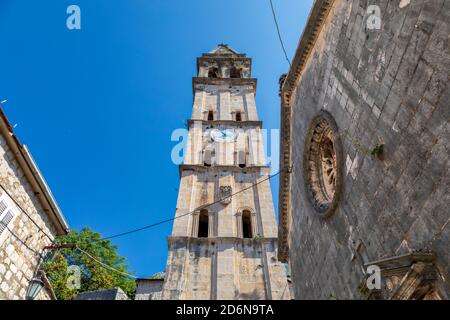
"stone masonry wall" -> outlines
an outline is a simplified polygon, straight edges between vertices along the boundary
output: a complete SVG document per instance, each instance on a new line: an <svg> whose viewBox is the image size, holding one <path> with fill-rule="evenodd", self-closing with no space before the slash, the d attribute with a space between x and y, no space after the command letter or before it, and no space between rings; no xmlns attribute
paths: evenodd
<svg viewBox="0 0 450 320"><path fill-rule="evenodd" d="M194 215L189 215L175 219L172 234L173 238L169 242L169 250L165 282L162 299L199 299L203 300L214 299L289 299L289 290L286 289L287 281L284 265L277 260L276 253L277 248L276 241L277 229L269 181L265 181L257 186L234 196L230 204L226 205L219 203L209 207L210 221L210 239L199 239L193 232L195 225ZM212 203L218 198L217 190L220 183L230 184L235 192L247 188L259 180L265 179L258 168L255 172L223 172L222 168L208 172L183 171L181 179L176 215L179 216L198 208L207 203ZM254 227L256 237L268 238L267 240L249 239L242 239L239 233L238 214L245 208L255 213Z"/></svg>
<svg viewBox="0 0 450 320"><path fill-rule="evenodd" d="M362 298L357 289L363 279L362 262L354 257L356 243L361 242L360 253L364 263L426 247L435 251L439 270L446 280L445 289L450 293L450 228L449 224L450 182L449 167L450 133L449 129L450 109L449 69L450 63L450 0L381 0L377 1L355 0L336 0L306 65L292 99L293 135L292 148L292 213L290 226L289 253L296 299L357 299ZM334 118L338 126L343 146L344 171L343 192L337 209L331 217L325 220L320 219L306 197L303 170L304 141L311 120L322 109L328 111ZM382 26L380 30L366 30L367 7L374 4L380 6ZM384 144L384 160L379 160L368 151L377 144Z"/></svg>
<svg viewBox="0 0 450 320"><path fill-rule="evenodd" d="M224 184L231 185L233 192L248 188L257 182L262 180L267 179L268 169L266 169L265 175L261 176L259 169L255 172L237 172L233 173L227 172L222 172L224 169L219 168L211 172L196 173L195 171L184 171L181 178L179 194L177 204L176 217L183 216L174 221L172 236L192 236L194 220L194 215L185 215L185 214L212 202L216 201L220 196L218 193L219 185ZM277 234L277 227L274 210L269 181L267 180L258 185L234 196L230 204L226 205L218 203L208 207L211 217L211 236L218 237L238 237L237 214L243 210L246 209L256 214L255 223L255 235L271 238L276 238Z"/></svg>
<svg viewBox="0 0 450 320"><path fill-rule="evenodd" d="M12 299L17 300L25 298L26 290L35 270L38 258L32 250L40 253L43 247L50 244L50 241L12 201L8 201L12 204L17 216L7 227L18 237L13 236L8 230L5 230L0 238L0 299ZM53 237L56 233L55 229L40 204L23 172L19 167L14 155L7 144L4 138L0 134L0 185L8 191L21 206L46 233ZM49 294L44 288L36 299L50 299ZM4 189L0 188L0 195L5 195Z"/></svg>
<svg viewBox="0 0 450 320"><path fill-rule="evenodd" d="M181 238L173 241L169 246L169 254L162 299L181 300L189 299L200 300L208 300L212 299L227 300L268 299L289 299L289 292L284 267L276 258L276 239L267 240L231 238L201 239L195 238L187 239ZM267 277L270 273L270 280L266 281Z"/></svg>
<svg viewBox="0 0 450 320"><path fill-rule="evenodd" d="M238 111L243 113L243 120L250 120L254 121L258 120L258 116L256 106L254 89L250 86L245 86L241 85L231 86L227 84L221 85L205 85L197 88L194 93L194 102L192 115L192 119L199 120L206 119L208 111L213 111L215 119L228 120L233 120L233 114Z"/></svg>
<svg viewBox="0 0 450 320"><path fill-rule="evenodd" d="M163 279L156 281L149 280L145 280L139 279L138 284L136 291L135 300L161 300L161 296L163 284Z"/></svg>

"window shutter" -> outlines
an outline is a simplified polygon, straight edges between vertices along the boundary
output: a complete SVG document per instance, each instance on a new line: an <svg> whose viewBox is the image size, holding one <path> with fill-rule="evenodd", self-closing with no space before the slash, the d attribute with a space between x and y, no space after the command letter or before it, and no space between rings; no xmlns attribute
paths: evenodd
<svg viewBox="0 0 450 320"><path fill-rule="evenodd" d="M0 197L0 236L4 235L4 231L8 228L8 226L16 216L14 209L11 207L9 198L5 195L4 195Z"/></svg>
<svg viewBox="0 0 450 320"><path fill-rule="evenodd" d="M1 235L8 225L12 220L14 217L14 215L8 210L0 222L0 235Z"/></svg>
<svg viewBox="0 0 450 320"><path fill-rule="evenodd" d="M4 200L1 200L0 203L0 218L6 210L7 209L7 205Z"/></svg>

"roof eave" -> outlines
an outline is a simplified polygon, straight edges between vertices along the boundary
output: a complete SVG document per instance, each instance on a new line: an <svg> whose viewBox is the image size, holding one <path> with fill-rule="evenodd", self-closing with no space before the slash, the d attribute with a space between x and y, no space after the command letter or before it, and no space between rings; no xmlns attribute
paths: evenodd
<svg viewBox="0 0 450 320"><path fill-rule="evenodd" d="M69 231L69 226L53 196L50 189L36 164L26 146L21 144L18 138L14 133L9 121L0 105L0 131L4 136L6 141L13 152L17 160L32 188L42 205L44 210L49 216L54 224L59 235L67 234Z"/></svg>

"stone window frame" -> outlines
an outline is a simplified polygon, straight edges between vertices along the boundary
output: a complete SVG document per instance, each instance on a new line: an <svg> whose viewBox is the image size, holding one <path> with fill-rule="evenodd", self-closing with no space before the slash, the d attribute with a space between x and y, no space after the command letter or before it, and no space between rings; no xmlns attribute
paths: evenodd
<svg viewBox="0 0 450 320"><path fill-rule="evenodd" d="M195 238L201 239L205 239L214 237L214 222L215 216L214 212L210 210L207 208L203 208L196 210L192 215L192 225L191 236ZM199 221L201 211L202 211L205 210L208 212L208 238L198 237L199 226L200 220Z"/></svg>
<svg viewBox="0 0 450 320"><path fill-rule="evenodd" d="M8 233L8 228L11 229L10 227L18 216L17 210L13 204L13 200L5 193L4 193L0 195L0 203L4 202L5 209L0 214L0 223L4 223L4 219L9 212L12 216L0 234L0 246L5 241Z"/></svg>
<svg viewBox="0 0 450 320"><path fill-rule="evenodd" d="M232 120L236 122L242 122L246 121L246 118L245 111L244 111L241 109L237 109L231 112ZM238 113L240 117L240 119L239 121L237 117Z"/></svg>
<svg viewBox="0 0 450 320"><path fill-rule="evenodd" d="M303 178L305 186L305 191L309 202L319 217L323 219L329 218L335 211L339 203L343 187L343 166L344 162L343 157L343 148L338 127L334 118L328 111L322 110L311 120L309 125L305 140L303 154ZM335 178L335 187L333 199L327 206L319 206L317 199L313 193L313 189L311 185L311 179L312 171L310 165L310 151L314 136L316 132L317 127L322 121L326 121L328 129L331 129L333 140L333 144L336 164L334 172Z"/></svg>
<svg viewBox="0 0 450 320"><path fill-rule="evenodd" d="M245 211L249 211L251 216L252 237L259 235L258 225L257 220L257 216L256 212L253 208L249 207L242 207L235 213L236 219L236 225L237 237L240 238L244 239L243 234L243 212Z"/></svg>
<svg viewBox="0 0 450 320"><path fill-rule="evenodd" d="M206 109L208 110L203 111L203 117L204 121L214 121L217 117L217 112L215 110L211 109ZM212 120L208 119L210 118L210 115L212 115Z"/></svg>
<svg viewBox="0 0 450 320"><path fill-rule="evenodd" d="M244 148L238 146L238 140L236 139L234 155L234 165L244 170L245 169L250 166L251 166L252 161L251 163L250 146L251 148L250 136L246 133L245 132L245 137ZM242 160L244 162L239 162ZM239 135L241 134L240 132Z"/></svg>
<svg viewBox="0 0 450 320"><path fill-rule="evenodd" d="M201 157L203 165L207 164L206 160L210 162L208 166L206 167L212 167L216 165L217 165L217 154L216 145L214 144L209 144L202 148L204 149L199 153L201 153Z"/></svg>

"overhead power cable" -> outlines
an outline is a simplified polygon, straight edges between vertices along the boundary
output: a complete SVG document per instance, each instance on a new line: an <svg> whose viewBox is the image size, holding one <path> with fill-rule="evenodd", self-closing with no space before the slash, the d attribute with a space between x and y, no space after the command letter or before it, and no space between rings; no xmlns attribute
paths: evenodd
<svg viewBox="0 0 450 320"><path fill-rule="evenodd" d="M273 17L274 21L276 27L279 40L283 51L286 59L289 65L291 66L291 63L289 58L288 57L281 34L279 25L277 19L275 11L272 0L269 0Z"/></svg>
<svg viewBox="0 0 450 320"><path fill-rule="evenodd" d="M194 213L202 208L206 208L223 201L231 198L243 192L253 188L258 185L275 177L279 175L282 172L280 171L273 175L270 175L266 178L259 181L228 196L208 204L202 206L197 209L187 213L177 216L173 218L167 219L139 228L107 237L103 238L97 241L112 239L145 230L162 224L168 222L187 216ZM75 245L72 249L76 250L85 255L95 262L103 267L103 268L130 278L136 279L139 278L126 272L118 270L104 263L97 258L93 256L87 252ZM32 249L28 246L16 235L6 226L10 233L24 245L25 245L27 249L40 256L41 256L38 252ZM44 234L46 233L40 229ZM22 210L24 210L17 204Z"/></svg>
<svg viewBox="0 0 450 320"><path fill-rule="evenodd" d="M39 225L26 211L14 198L7 190L4 186L0 184L0 187L8 196L15 204L30 220L38 229L41 232L53 243L54 241L54 237L52 237L42 229Z"/></svg>
<svg viewBox="0 0 450 320"><path fill-rule="evenodd" d="M242 189L226 197L213 202L202 206L194 210L178 216L172 217L174 218L167 219L148 225L128 231L117 234L103 238L98 241L104 240L108 240L119 237L142 231L162 224L190 215L194 213L200 209L206 208L230 198L234 197L234 196L252 188L266 181L279 175L281 173L280 171L273 175L270 175L266 178L260 181L255 183L248 187Z"/></svg>
<svg viewBox="0 0 450 320"><path fill-rule="evenodd" d="M97 258L82 249L77 246L73 246L67 247L66 245L65 249L77 250L88 257L93 261L101 266L106 269L130 278L137 279L138 277L123 271L118 270L104 263ZM28 250L38 257L40 257L36 268L35 275L39 269L41 262L44 258L44 255L37 251L32 248L28 245L16 234L5 224L1 220L0 222L10 234ZM54 245L44 248L44 250L52 248L59 250L58 247L64 247L64 245L60 246L52 244Z"/></svg>
<svg viewBox="0 0 450 320"><path fill-rule="evenodd" d="M40 253L32 248L24 241L9 228L4 222L0 221L0 224L4 226L7 231L18 241L27 249L37 256L40 257L42 257L41 253Z"/></svg>
<svg viewBox="0 0 450 320"><path fill-rule="evenodd" d="M77 250L88 257L95 262L101 266L106 269L114 272L119 274L123 276L129 277L135 279L139 278L135 276L123 271L118 270L104 263L97 258L93 256L87 252L77 246L75 246L74 249Z"/></svg>

